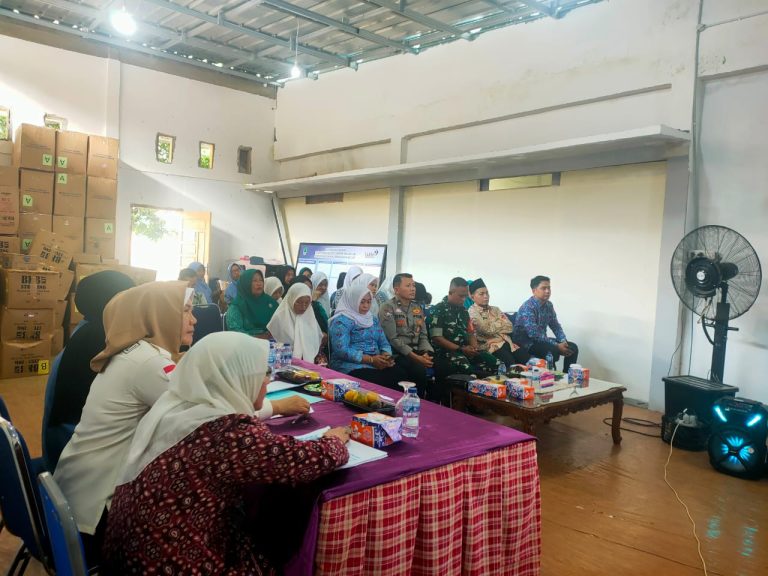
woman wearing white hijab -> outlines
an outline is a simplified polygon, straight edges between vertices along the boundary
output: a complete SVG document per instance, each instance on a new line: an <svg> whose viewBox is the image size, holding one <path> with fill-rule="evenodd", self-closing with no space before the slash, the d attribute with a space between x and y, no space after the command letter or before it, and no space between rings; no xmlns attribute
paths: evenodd
<svg viewBox="0 0 768 576"><path fill-rule="evenodd" d="M284 292L284 288L282 283L280 279L276 276L272 276L265 279L264 284L264 293L268 295L278 302L281 302Z"/></svg>
<svg viewBox="0 0 768 576"><path fill-rule="evenodd" d="M120 485L115 490L104 548L108 573L241 574L274 574L268 560L257 553L249 534L232 521L245 489L255 484L312 482L348 461L346 429L332 428L320 440L303 442L288 436L275 435L254 415L264 400L268 379L268 343L240 333L222 332L207 336L190 349L171 376L169 388L140 423L129 450Z"/></svg>
<svg viewBox="0 0 768 576"><path fill-rule="evenodd" d="M399 390L398 382L407 380L407 375L400 367L395 365L390 345L376 317L370 313L372 296L367 283L355 282L344 292L336 311L330 322L329 331L331 342L331 354L330 367L358 379L364 380Z"/></svg>
<svg viewBox="0 0 768 576"><path fill-rule="evenodd" d="M372 295L372 299L370 313L377 319L380 308L379 303L376 299L376 294L379 284L379 278L369 273L363 273L353 281L353 284L363 284L367 286Z"/></svg>
<svg viewBox="0 0 768 576"><path fill-rule="evenodd" d="M313 362L320 351L323 335L312 311L308 312L311 305L311 290L304 283L295 283L289 289L272 318L267 326L270 333L276 341L293 345L293 357Z"/></svg>
<svg viewBox="0 0 768 576"><path fill-rule="evenodd" d="M353 265L346 271L343 286L335 291L331 299L331 305L333 313L336 309L343 296L344 291L350 287L353 281L359 277L363 272L359 266Z"/></svg>

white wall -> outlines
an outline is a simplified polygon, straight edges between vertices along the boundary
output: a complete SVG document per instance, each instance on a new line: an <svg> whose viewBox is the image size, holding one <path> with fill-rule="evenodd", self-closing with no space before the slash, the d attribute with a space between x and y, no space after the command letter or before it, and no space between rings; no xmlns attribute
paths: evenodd
<svg viewBox="0 0 768 576"><path fill-rule="evenodd" d="M282 205L288 230L291 259L295 260L300 242L335 243L360 243L387 244L389 202L388 197L388 190L374 190L344 195L344 202L306 205L303 197L283 200Z"/></svg>
<svg viewBox="0 0 768 576"><path fill-rule="evenodd" d="M67 117L70 130L120 137L116 255L123 262L129 261L130 207L132 203L212 213L211 265L217 275L225 259L245 255L254 255L282 259L270 198L243 189L244 182L273 178L272 144L274 129L274 101L267 98L97 57L85 55L0 35L0 105L10 106L14 127L23 122L41 124L45 112ZM159 164L154 157L155 138L158 131L176 136L176 151L173 165ZM197 168L199 140L216 144L216 155L213 171ZM251 146L253 175L238 174L236 157L238 145Z"/></svg>
<svg viewBox="0 0 768 576"><path fill-rule="evenodd" d="M457 156L659 124L687 130L690 123L697 1L689 0L650 2L614 0L574 10L561 20L547 19L486 33L473 42L460 41L429 50L417 56L408 55L362 64L357 72L345 70L311 80L290 83L278 93L276 158L281 161L280 178L289 178L336 170L399 163L403 136L496 118L500 120L477 127L468 127L408 139L407 162ZM329 154L322 151L388 139L389 143ZM312 153L319 155L293 160L285 159Z"/></svg>
<svg viewBox="0 0 768 576"><path fill-rule="evenodd" d="M436 303L446 294L451 277L482 278L490 289L492 304L513 312L530 296L529 280L540 273L552 277L554 304L568 337L580 345L580 361L591 368L595 377L626 384L628 398L648 399L655 316L657 275L665 188L665 162L562 173L561 186L480 193L476 182L416 187L406 190L404 248L401 269L411 272L426 285Z"/></svg>

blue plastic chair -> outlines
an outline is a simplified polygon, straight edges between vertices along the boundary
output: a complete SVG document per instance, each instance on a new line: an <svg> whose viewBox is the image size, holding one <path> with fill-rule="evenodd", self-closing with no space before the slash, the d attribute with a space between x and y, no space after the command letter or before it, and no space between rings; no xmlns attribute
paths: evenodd
<svg viewBox="0 0 768 576"><path fill-rule="evenodd" d="M49 425L50 415L52 410L58 371L61 362L63 350L53 360L51 364L51 369L47 381L44 401L44 405L42 429L42 442L43 460L46 471L53 471L58 461L58 459L65 446L73 434L75 426L70 424L62 424L52 429Z"/></svg>
<svg viewBox="0 0 768 576"><path fill-rule="evenodd" d="M205 336L212 333L219 332L224 330L224 321L218 305L214 304L208 304L204 305L195 305L192 310L197 322L194 328L194 333L192 346Z"/></svg>
<svg viewBox="0 0 768 576"><path fill-rule="evenodd" d="M86 576L88 572L83 545L77 526L67 501L50 472L43 472L38 478L43 511L53 559L56 569L55 576Z"/></svg>
<svg viewBox="0 0 768 576"><path fill-rule="evenodd" d="M31 471L32 467L27 448L20 434L7 419L0 420L0 507L6 530L23 541L7 574L12 575L20 575L24 573L32 557L39 560L46 568L50 568L47 552L47 539L40 511L39 494Z"/></svg>

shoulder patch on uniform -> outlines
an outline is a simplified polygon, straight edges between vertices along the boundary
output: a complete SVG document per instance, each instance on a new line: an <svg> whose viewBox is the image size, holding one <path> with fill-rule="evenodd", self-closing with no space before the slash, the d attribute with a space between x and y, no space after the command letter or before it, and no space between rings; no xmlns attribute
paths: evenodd
<svg viewBox="0 0 768 576"><path fill-rule="evenodd" d="M168 374L174 370L176 366L175 364L169 364L163 367L163 372L166 374Z"/></svg>

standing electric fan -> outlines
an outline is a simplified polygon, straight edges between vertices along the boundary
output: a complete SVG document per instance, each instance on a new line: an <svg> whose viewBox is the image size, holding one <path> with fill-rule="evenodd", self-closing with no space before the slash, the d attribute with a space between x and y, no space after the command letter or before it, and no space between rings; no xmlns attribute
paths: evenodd
<svg viewBox="0 0 768 576"><path fill-rule="evenodd" d="M687 405L699 404L699 417L707 418L699 427L698 443L708 435L707 446L711 464L718 471L741 477L758 477L764 472L766 456L766 421L768 413L763 405L758 402L734 397L737 388L722 385L728 332L739 328L729 327L729 321L747 312L758 296L762 278L760 262L755 250L745 238L730 228L710 225L697 228L685 236L678 245L673 255L670 268L674 287L683 304L699 317L707 339L713 346L710 374L707 381L688 376L665 380L669 387L670 381L679 380L683 386L689 378ZM709 328L714 328L714 337L710 336Z"/></svg>
<svg viewBox="0 0 768 576"><path fill-rule="evenodd" d="M761 268L759 259L754 249L746 239L734 230L721 226L710 225L698 228L686 235L677 246L671 261L671 276L674 287L683 304L701 319L704 332L713 349L710 379L722 384L728 331L735 331L739 328L729 327L729 321L747 312L757 298L761 283ZM708 328L714 328L714 338L710 336Z"/></svg>

